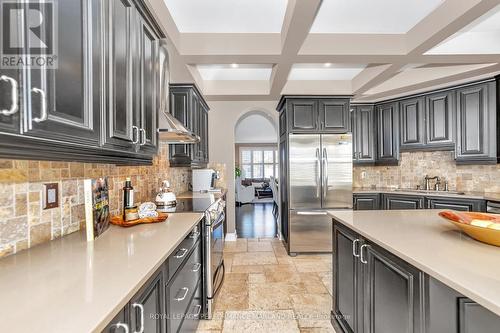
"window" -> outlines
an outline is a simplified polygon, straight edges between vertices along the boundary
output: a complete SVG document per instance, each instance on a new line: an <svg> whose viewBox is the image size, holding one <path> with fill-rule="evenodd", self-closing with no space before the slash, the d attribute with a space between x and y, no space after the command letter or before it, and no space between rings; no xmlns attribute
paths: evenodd
<svg viewBox="0 0 500 333"><path fill-rule="evenodd" d="M242 147L240 150L240 165L242 172L242 178L263 178L278 177L278 157L277 148L273 147Z"/></svg>

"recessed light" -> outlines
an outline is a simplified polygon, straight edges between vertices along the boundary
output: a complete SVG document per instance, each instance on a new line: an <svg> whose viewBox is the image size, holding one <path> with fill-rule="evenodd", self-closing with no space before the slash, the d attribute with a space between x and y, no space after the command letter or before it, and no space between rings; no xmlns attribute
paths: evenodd
<svg viewBox="0 0 500 333"><path fill-rule="evenodd" d="M232 63L231 66L231 68L237 68L240 66L238 64L234 63Z"/></svg>
<svg viewBox="0 0 500 333"><path fill-rule="evenodd" d="M326 63L325 62L324 67L331 67L332 65L332 63Z"/></svg>

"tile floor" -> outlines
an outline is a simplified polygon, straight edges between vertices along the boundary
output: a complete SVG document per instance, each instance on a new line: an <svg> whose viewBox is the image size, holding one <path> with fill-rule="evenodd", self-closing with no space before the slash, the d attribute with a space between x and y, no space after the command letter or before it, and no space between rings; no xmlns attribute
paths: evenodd
<svg viewBox="0 0 500 333"><path fill-rule="evenodd" d="M330 322L332 282L331 255L324 254L312 255L299 255L294 258L288 256L281 242L277 239L262 238L258 239L239 239L235 242L226 242L225 253L226 277L215 307L214 319L210 321L201 321L197 333L223 333L256 332L305 333L334 332Z"/></svg>

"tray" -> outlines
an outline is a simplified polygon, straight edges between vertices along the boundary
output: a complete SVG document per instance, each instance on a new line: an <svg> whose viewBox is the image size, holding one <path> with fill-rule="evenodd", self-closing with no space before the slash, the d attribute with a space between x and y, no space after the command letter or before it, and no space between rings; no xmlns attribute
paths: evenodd
<svg viewBox="0 0 500 333"><path fill-rule="evenodd" d="M159 223L163 222L168 218L168 214L166 213L160 213L160 211L158 217L154 218L146 218L138 219L130 221L125 221L123 220L123 216L119 215L113 216L110 221L112 224L117 225L123 227L129 227L141 224L146 224Z"/></svg>
<svg viewBox="0 0 500 333"><path fill-rule="evenodd" d="M486 224L500 224L500 215L475 212L464 212L444 211L439 213L439 215L462 230L466 234L475 239L484 243L500 247L500 230L495 229L483 226L472 225L473 221L482 221Z"/></svg>

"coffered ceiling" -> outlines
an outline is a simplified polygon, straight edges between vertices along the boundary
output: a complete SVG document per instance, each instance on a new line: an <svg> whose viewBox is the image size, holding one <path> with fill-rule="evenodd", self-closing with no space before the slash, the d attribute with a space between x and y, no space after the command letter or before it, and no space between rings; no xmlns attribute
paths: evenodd
<svg viewBox="0 0 500 333"><path fill-rule="evenodd" d="M500 0L251 0L148 0L151 10L167 33L170 44L173 82L196 82L208 100L277 100L281 94L352 94L357 101L374 101L500 74Z"/></svg>

